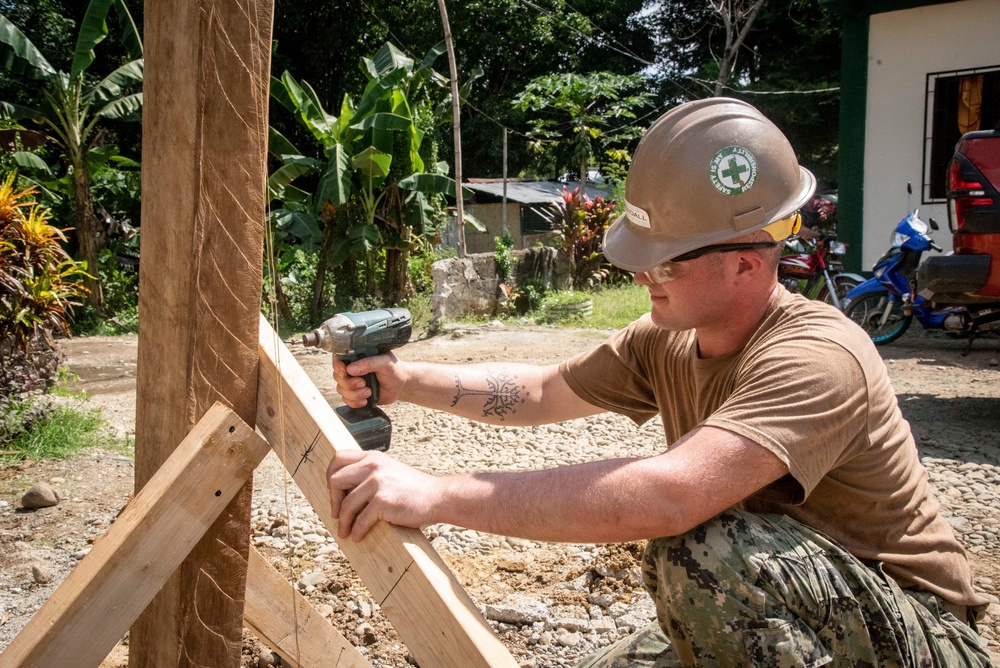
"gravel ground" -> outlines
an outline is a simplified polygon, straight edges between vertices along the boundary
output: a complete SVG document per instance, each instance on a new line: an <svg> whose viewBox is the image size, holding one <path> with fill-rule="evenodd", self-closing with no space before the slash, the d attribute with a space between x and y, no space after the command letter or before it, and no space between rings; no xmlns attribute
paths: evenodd
<svg viewBox="0 0 1000 668"><path fill-rule="evenodd" d="M592 546L538 543L435 524L424 531L524 667L566 666L654 619L655 611L637 581L638 544ZM1000 663L1000 546L1000 451L996 435L1000 421L1000 346L994 339L977 342L970 356L961 355L965 343L914 331L882 351L905 416L910 422L946 515L970 553L977 587L994 600L981 632ZM132 467L129 458L105 452L88 452L66 462L45 462L0 470L0 650L4 647L110 523L131 492ZM532 468L628 455L649 455L661 450L662 430L655 420L638 430L627 418L600 416L545 427L523 428L483 426L402 403L386 408L395 426L392 454L411 464L438 473ZM253 541L376 666L407 666L412 658L311 509L271 454L255 473ZM416 341L399 352L408 359L455 362L501 359L551 362L596 343L605 333L537 328L484 327L460 327L440 336ZM68 364L81 377L77 387L88 391L119 433L129 434L134 420L135 338L89 339L64 342ZM17 508L21 493L38 480L47 480L60 491L63 503L28 513ZM321 352L298 350L298 358L326 397L336 402L329 374L329 357ZM243 666L255 666L271 654L247 634ZM118 647L103 666L123 666L128 644Z"/></svg>

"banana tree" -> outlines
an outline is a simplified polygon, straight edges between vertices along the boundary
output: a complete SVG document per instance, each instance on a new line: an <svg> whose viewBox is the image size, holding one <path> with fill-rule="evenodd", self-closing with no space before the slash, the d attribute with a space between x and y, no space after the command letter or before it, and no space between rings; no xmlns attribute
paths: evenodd
<svg viewBox="0 0 1000 668"><path fill-rule="evenodd" d="M428 173L420 153L425 132L420 125L414 101L420 99L425 81L443 79L430 66L443 49L435 46L419 65L388 43L370 59L362 59L369 81L356 106L350 96L345 95L337 117L327 113L314 90L305 82L298 82L287 72L272 81L271 95L289 110L323 148L325 161L305 156L273 130L269 150L283 162L269 181L272 197L283 200L284 206L275 212L276 219L290 220L288 191L294 178L319 173L318 186L308 206L290 205L298 210L298 222L304 224L303 216L310 217L309 231L322 230L319 264L313 295L312 316L317 317L327 269L353 259L363 260L372 278L377 251L386 250L386 296L393 301L406 295L408 280L408 251L413 235L431 232L429 197L455 193L454 181L447 176L447 166L440 162ZM321 217L323 210L333 215L328 221Z"/></svg>
<svg viewBox="0 0 1000 668"><path fill-rule="evenodd" d="M63 170L69 178L74 210L73 221L80 258L86 263L87 273L84 283L89 292L90 304L99 311L103 308L103 297L98 268L98 253L101 242L100 227L95 216L89 165L107 163L100 160L104 134L100 125L107 120L139 120L143 93L134 91L141 84L143 76L142 46L138 31L123 0L91 0L81 24L73 59L68 72L57 70L25 35L4 16L0 14L0 65L13 74L37 81L45 87L45 104L36 110L0 100L0 117L35 126L43 132L48 140L58 146L64 160ZM108 36L107 16L113 6L116 11L123 41L131 60L96 82L86 74L95 59L94 48ZM18 153L13 157L24 172L50 178L57 170L32 153Z"/></svg>

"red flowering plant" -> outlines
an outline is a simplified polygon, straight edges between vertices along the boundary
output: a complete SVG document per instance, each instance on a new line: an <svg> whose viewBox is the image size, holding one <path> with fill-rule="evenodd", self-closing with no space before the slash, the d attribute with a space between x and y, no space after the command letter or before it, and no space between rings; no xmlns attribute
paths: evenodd
<svg viewBox="0 0 1000 668"><path fill-rule="evenodd" d="M568 259L573 288L593 287L623 274L606 261L602 252L603 238L614 217L615 200L607 200L600 196L593 199L585 195L581 196L577 187L572 191L563 188L562 201L556 204L556 214L553 220L553 232L560 239L562 248Z"/></svg>

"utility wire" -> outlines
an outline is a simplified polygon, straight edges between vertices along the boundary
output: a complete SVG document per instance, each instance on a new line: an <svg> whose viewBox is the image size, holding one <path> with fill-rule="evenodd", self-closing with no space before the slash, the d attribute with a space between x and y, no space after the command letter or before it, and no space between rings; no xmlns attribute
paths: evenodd
<svg viewBox="0 0 1000 668"><path fill-rule="evenodd" d="M722 87L738 93L750 95L795 95L818 94L833 92L840 92L840 86L825 88L806 90L759 91L747 89L738 88L723 84ZM716 82L705 80L692 78L692 80L707 87L714 86Z"/></svg>

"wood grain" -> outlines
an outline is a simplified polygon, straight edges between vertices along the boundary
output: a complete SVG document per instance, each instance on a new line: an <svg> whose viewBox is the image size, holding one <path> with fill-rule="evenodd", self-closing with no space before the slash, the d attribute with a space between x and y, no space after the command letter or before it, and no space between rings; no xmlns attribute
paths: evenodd
<svg viewBox="0 0 1000 668"><path fill-rule="evenodd" d="M425 668L514 667L518 665L493 632L467 593L420 531L379 522L360 543L342 539L338 544L419 664ZM336 449L359 447L337 416L267 322L261 317L257 425L293 477L298 486L332 535L337 535L337 523L331 514L325 471Z"/></svg>
<svg viewBox="0 0 1000 668"><path fill-rule="evenodd" d="M286 578L252 547L250 551L247 592L244 622L247 628L281 657L283 663L294 668L372 668L371 663L300 594Z"/></svg>
<svg viewBox="0 0 1000 668"><path fill-rule="evenodd" d="M270 43L273 0L200 0L193 2L150 0L145 5L145 58L142 193L143 246L140 264L140 314L135 471L137 492L155 473L183 437L216 400L221 400L252 426L256 404L257 324L260 308L265 190ZM239 668L252 487L248 482L133 627L130 639L130 666L154 668L177 666Z"/></svg>
<svg viewBox="0 0 1000 668"><path fill-rule="evenodd" d="M266 442L229 409L217 404L205 415L94 546L0 656L2 668L50 668L66 666L97 667L244 485L270 448Z"/></svg>

